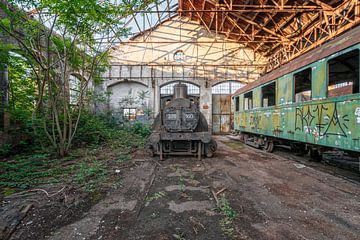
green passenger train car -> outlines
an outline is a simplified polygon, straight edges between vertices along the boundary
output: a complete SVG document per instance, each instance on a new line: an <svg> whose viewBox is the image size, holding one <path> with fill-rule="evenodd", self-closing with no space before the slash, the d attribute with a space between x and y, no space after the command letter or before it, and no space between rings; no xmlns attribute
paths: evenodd
<svg viewBox="0 0 360 240"><path fill-rule="evenodd" d="M248 144L271 152L275 143L287 143L296 150L302 152L310 151L310 155L314 158L321 156L321 152L331 149L340 149L360 157L360 80L359 76L360 60L360 27L357 27L296 59L280 68L261 77L258 81L251 83L240 89L233 95L234 103L234 130L239 133L240 138Z"/></svg>

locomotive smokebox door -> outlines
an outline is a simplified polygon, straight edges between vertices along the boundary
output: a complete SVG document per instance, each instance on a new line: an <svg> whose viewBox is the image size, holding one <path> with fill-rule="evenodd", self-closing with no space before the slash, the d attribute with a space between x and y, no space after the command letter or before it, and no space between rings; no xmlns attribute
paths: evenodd
<svg viewBox="0 0 360 240"><path fill-rule="evenodd" d="M149 147L152 151L154 155L160 155L160 159L162 159L164 155L189 155L196 156L200 159L204 155L211 158L217 147L217 144L212 138L208 128L208 124L203 114L201 113L197 104L190 100L192 96L188 96L187 85L179 83L179 84L174 85L174 93L173 97L161 110L155 119L153 127L153 131L149 139Z"/></svg>

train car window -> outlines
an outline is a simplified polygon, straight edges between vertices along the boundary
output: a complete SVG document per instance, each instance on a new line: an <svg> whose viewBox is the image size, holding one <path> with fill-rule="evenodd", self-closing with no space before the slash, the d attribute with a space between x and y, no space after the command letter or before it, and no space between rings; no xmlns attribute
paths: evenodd
<svg viewBox="0 0 360 240"><path fill-rule="evenodd" d="M328 97L334 97L347 95L357 93L359 93L359 51L357 48L356 50L348 52L344 54L332 59L328 61Z"/></svg>
<svg viewBox="0 0 360 240"><path fill-rule="evenodd" d="M251 91L252 92L245 93L244 96L244 110L249 110L253 108L253 92Z"/></svg>
<svg viewBox="0 0 360 240"><path fill-rule="evenodd" d="M261 101L262 107L268 107L276 105L276 82L274 82L262 87L261 89L262 93L262 103Z"/></svg>
<svg viewBox="0 0 360 240"><path fill-rule="evenodd" d="M308 68L304 70L295 74L294 75L295 95L295 102L301 102L311 100L311 96L312 80L311 68Z"/></svg>
<svg viewBox="0 0 360 240"><path fill-rule="evenodd" d="M236 97L235 98L235 111L238 112L240 107L239 104L239 96L238 96Z"/></svg>

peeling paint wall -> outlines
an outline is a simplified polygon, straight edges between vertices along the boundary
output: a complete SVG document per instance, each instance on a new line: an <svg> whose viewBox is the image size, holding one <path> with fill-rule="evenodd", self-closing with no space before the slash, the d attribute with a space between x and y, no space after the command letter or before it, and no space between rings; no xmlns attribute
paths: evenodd
<svg viewBox="0 0 360 240"><path fill-rule="evenodd" d="M170 82L177 81L186 81L191 82L200 86L200 105L201 109L211 126L212 104L211 87L220 82L228 80L236 80L245 83L251 82L257 79L261 70L260 64L265 64L267 60L262 58L251 49L245 47L244 45L233 42L225 42L222 36L209 33L206 29L195 22L191 22L185 18L175 17L161 24L155 28L133 38L131 43L121 44L111 50L111 66L103 76L105 78L103 89L109 90L109 86L113 86L119 83L127 81L140 83L148 87L149 93L149 106L154 110L154 114L159 113L160 93L160 87ZM184 55L183 61L175 61L174 54L178 51L182 51ZM113 89L113 93L110 97L110 102L122 94L115 92L118 90Z"/></svg>

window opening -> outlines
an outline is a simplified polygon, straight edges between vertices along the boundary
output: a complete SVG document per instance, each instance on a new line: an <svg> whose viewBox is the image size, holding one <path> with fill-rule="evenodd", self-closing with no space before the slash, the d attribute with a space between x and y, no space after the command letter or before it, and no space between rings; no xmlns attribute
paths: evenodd
<svg viewBox="0 0 360 240"><path fill-rule="evenodd" d="M173 93L173 88L175 84L182 83L186 85L187 85L188 90L188 94L191 95L199 95L200 93L200 88L197 86L193 84L184 82L175 82L171 83L160 88L160 94L165 95L172 95Z"/></svg>
<svg viewBox="0 0 360 240"><path fill-rule="evenodd" d="M276 105L276 82L274 82L262 87L262 107L268 107Z"/></svg>
<svg viewBox="0 0 360 240"><path fill-rule="evenodd" d="M239 89L245 85L239 82L233 81L227 81L229 82L224 82L216 85L212 87L212 93L215 94L233 94Z"/></svg>
<svg viewBox="0 0 360 240"><path fill-rule="evenodd" d="M252 92L245 93L244 96L244 110L249 110L253 108L253 92L251 91Z"/></svg>
<svg viewBox="0 0 360 240"><path fill-rule="evenodd" d="M69 82L69 90L70 100L70 104L75 105L77 104L80 96L81 88L81 81L76 77L72 75L70 75Z"/></svg>
<svg viewBox="0 0 360 240"><path fill-rule="evenodd" d="M123 108L123 114L124 118L130 121L132 121L136 120L136 114L137 116L136 108Z"/></svg>
<svg viewBox="0 0 360 240"><path fill-rule="evenodd" d="M174 59L174 61L179 62L184 62L186 57L185 56L184 52L181 50L179 50L175 52L173 57Z"/></svg>
<svg viewBox="0 0 360 240"><path fill-rule="evenodd" d="M311 68L308 68L304 70L295 74L294 74L295 94L295 102L300 102L307 101L311 100L312 77Z"/></svg>
<svg viewBox="0 0 360 240"><path fill-rule="evenodd" d="M239 108L239 96L235 97L235 111L237 111L237 113L240 109Z"/></svg>
<svg viewBox="0 0 360 240"><path fill-rule="evenodd" d="M356 93L359 93L359 50L355 50L349 52L328 61L328 97L334 97L348 95Z"/></svg>

